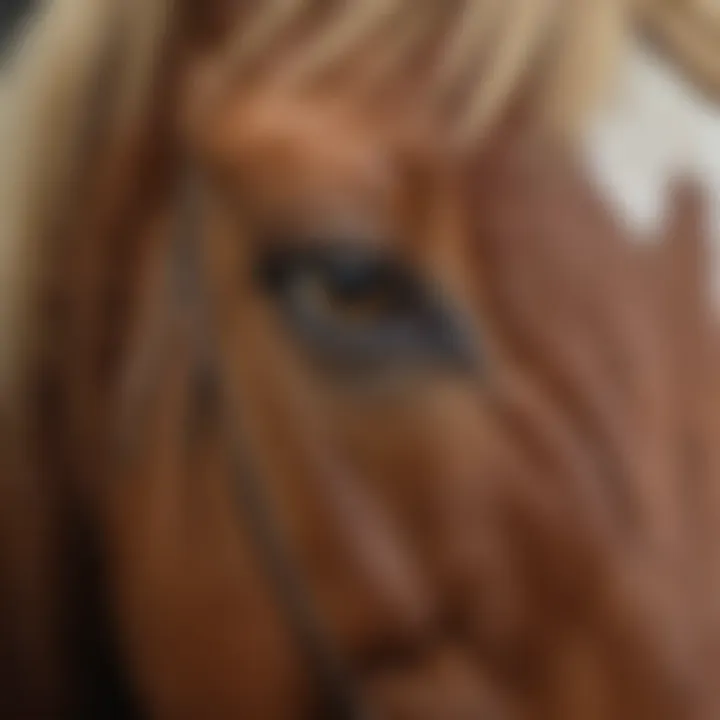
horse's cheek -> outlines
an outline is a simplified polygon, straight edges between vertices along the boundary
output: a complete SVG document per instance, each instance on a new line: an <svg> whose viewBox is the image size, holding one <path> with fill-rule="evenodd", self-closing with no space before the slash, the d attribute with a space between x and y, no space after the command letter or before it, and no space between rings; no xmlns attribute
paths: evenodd
<svg viewBox="0 0 720 720"><path fill-rule="evenodd" d="M115 492L111 512L108 566L117 633L130 675L151 717L164 718L287 717L305 704L306 678L284 617L268 584L251 540L237 522L220 465L225 462L210 440L179 459L177 445L165 458L123 478L122 486ZM162 459L162 451L149 455Z"/></svg>

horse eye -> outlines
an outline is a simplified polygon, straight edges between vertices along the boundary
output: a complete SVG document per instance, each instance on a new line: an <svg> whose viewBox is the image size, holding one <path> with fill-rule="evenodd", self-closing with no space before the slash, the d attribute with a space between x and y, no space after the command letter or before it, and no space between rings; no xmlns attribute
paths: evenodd
<svg viewBox="0 0 720 720"><path fill-rule="evenodd" d="M454 361L467 354L467 339L450 311L430 288L403 265L370 250L346 244L303 249L268 251L258 266L260 282L277 304L290 329L309 348L334 364L362 369L384 367L398 361L405 365L429 360Z"/></svg>
<svg viewBox="0 0 720 720"><path fill-rule="evenodd" d="M414 298L412 289L394 269L370 257L352 256L347 253L334 253L314 258L314 262L301 262L287 267L283 291L297 307L314 316L317 321L336 324L347 329L352 326L359 332L364 326L366 333L384 324L400 321L404 315L412 315Z"/></svg>

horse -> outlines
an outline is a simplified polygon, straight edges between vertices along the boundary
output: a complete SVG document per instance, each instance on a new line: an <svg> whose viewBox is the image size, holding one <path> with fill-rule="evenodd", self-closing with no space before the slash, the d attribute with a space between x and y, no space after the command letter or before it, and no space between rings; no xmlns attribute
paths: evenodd
<svg viewBox="0 0 720 720"><path fill-rule="evenodd" d="M718 578L720 380L704 197L690 184L677 185L671 212L654 244L636 244L591 177L577 140L601 100L630 27L627 4L392 0L355 3L296 1L55 0L33 21L9 62L0 203L0 424L3 462L0 554L3 690L6 717L331 718L705 719L720 712Z"/></svg>

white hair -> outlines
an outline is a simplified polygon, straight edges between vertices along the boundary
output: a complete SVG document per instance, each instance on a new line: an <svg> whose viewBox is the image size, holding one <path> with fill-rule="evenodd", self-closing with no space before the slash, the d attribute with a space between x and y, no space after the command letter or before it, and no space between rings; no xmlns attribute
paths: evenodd
<svg viewBox="0 0 720 720"><path fill-rule="evenodd" d="M156 38L160 38L165 0L44 0L15 40L0 74L0 267L0 408L14 401L23 390L26 371L30 363L36 330L40 281L49 238L63 220L62 211L70 199L87 126L88 111L99 81L99 70L114 34L121 30L133 41L123 60L119 91L128 100L120 105L127 112L137 109L146 87L139 81L150 76Z"/></svg>

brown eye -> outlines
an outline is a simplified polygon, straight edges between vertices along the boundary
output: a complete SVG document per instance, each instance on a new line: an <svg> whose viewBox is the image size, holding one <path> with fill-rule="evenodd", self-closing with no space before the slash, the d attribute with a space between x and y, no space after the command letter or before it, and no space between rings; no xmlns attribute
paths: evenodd
<svg viewBox="0 0 720 720"><path fill-rule="evenodd" d="M468 360L473 343L456 316L427 285L401 264L359 244L354 246L346 242L342 244L270 251L261 261L258 272L261 283L278 304L290 328L311 349L329 361L366 369L401 362Z"/></svg>
<svg viewBox="0 0 720 720"><path fill-rule="evenodd" d="M412 312L413 297L406 284L380 262L356 257L336 257L307 266L303 272L299 272L288 286L287 290L292 292L294 302L313 308L319 317L324 314L336 322L352 324L357 326L379 324L393 317L397 319L404 312Z"/></svg>

